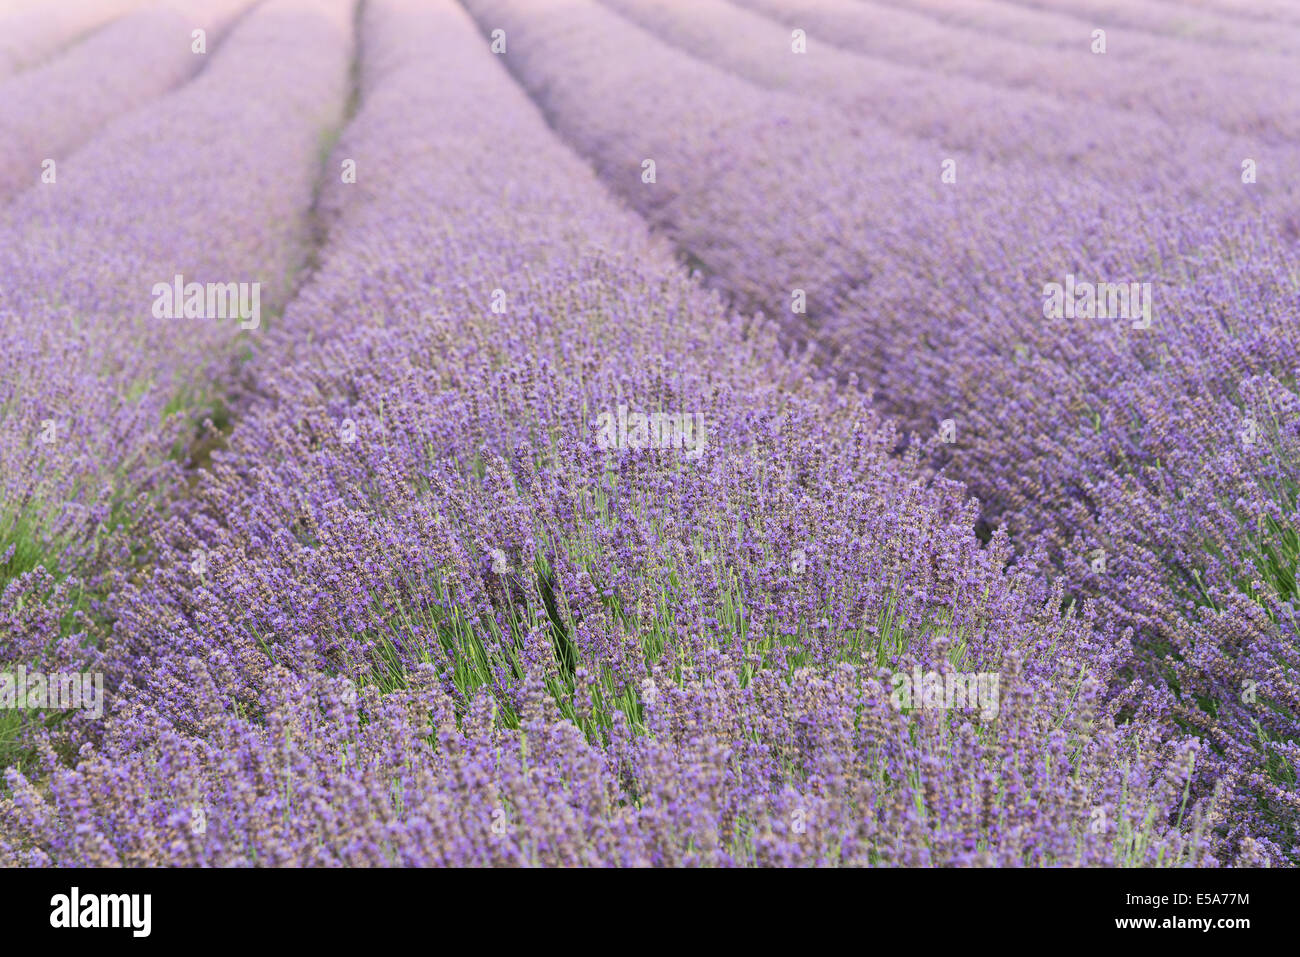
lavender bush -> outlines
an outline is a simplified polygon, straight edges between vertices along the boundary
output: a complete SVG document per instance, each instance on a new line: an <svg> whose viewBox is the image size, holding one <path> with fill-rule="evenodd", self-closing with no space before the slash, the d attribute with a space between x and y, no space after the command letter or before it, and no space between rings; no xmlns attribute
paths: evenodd
<svg viewBox="0 0 1300 957"><path fill-rule="evenodd" d="M977 170L986 171L979 157L998 161L986 168L1004 167L996 199L1004 209L1013 190L1016 204L1035 193L1053 195L1073 188L1086 164L1086 179L1109 193L1141 194L1145 202L1164 204L1177 200L1255 208L1265 201L1272 209L1297 209L1294 185L1300 178L1293 148L1263 143L1255 136L1230 133L1208 123L1183 120L1175 127L1148 115L1087 103L1068 103L1041 91L1013 89L840 50L815 37L815 56L789 56L790 35L767 18L720 0L702 0L687 7L667 0L602 0L603 4L697 58L717 64L758 86L816 97L839 107L846 117L873 117L893 130L972 155ZM1243 191L1238 177L1231 175L1243 156L1268 166L1271 175L1253 191ZM1106 130L1106 149L1098 150L1098 130ZM1170 156L1182 157L1178 164L1167 162ZM1070 35L1077 44L1078 24Z"/></svg>
<svg viewBox="0 0 1300 957"><path fill-rule="evenodd" d="M144 5L145 0L67 0L56 5L31 0L31 2L16 2L0 9L0 79L33 66L54 55L63 47L77 40L80 36Z"/></svg>
<svg viewBox="0 0 1300 957"><path fill-rule="evenodd" d="M769 15L788 28L801 28L842 48L902 63L924 62L941 71L1016 88L1038 89L1071 102L1102 103L1159 117L1174 126L1190 116L1235 132L1258 133L1267 139L1290 142L1300 136L1300 118L1293 98L1287 94L1285 78L1294 70L1294 53L1215 47L1199 51L1187 44L1125 31L1104 53L1093 53L1095 23L1079 20L1077 43L1068 53L1026 45L999 33L964 34L909 9L857 0L733 0L736 4Z"/></svg>
<svg viewBox="0 0 1300 957"><path fill-rule="evenodd" d="M1297 50L1295 29L1286 22L1294 19L1294 13L1289 17L1272 4L1264 4L1259 10L1270 22L1260 22L1242 14L1240 6L1229 13L1210 9L1211 4L1201 4L1202 10L1188 11L1184 5L1158 0L1124 4L1111 0L1081 0L1068 11L1074 22L1102 19L1129 29L1139 42L1145 33L1193 43L1207 51L1218 45L1281 51L1294 54ZM1059 9L1041 0L1022 0L1017 11L1027 22L1032 17L1035 23L1049 17L1057 21ZM937 0L916 0L916 4L933 10L938 8ZM976 8L982 18L990 4L980 4ZM900 0L884 0L893 4Z"/></svg>
<svg viewBox="0 0 1300 957"><path fill-rule="evenodd" d="M78 647L94 632L104 571L131 565L138 547L127 530L170 487L183 483L183 467L206 450L197 440L201 417L221 415L216 384L233 380L241 363L240 342L257 333L238 319L157 318L152 288L177 276L263 283L267 313L286 297L290 276L307 258L314 184L321 164L321 138L339 121L344 105L351 20L345 3L333 7L281 0L262 6L234 30L199 78L148 111L128 114L58 167L54 182L32 186L13 201L0 228L0 269L8 279L0 314L4 335L0 397L0 577L7 589L6 665L39 654L59 640ZM269 144L249 153L228 130L232 99L244 103L239 119L246 130L260 130ZM292 36L312 36L315 42L298 57L265 55ZM51 588L56 588L51 620L41 612ZM232 239L213 244L212 230ZM189 45L183 33L170 41Z"/></svg>
<svg viewBox="0 0 1300 957"><path fill-rule="evenodd" d="M89 136L50 183L32 183L3 212L4 429L0 436L0 660L6 668L93 670L105 679L104 720L17 708L1 718L0 863L30 865L1166 866L1287 864L1296 859L1297 527L1294 205L1284 171L1290 108L1276 96L1167 122L1189 76L1193 41L1147 36L1154 67L1119 69L1106 90L1171 91L1149 111L1099 97L1077 115L1055 88L1002 97L993 85L965 91L930 66L876 63L855 52L797 53L782 25L717 2L684 12L656 2L273 0L239 18L191 82L93 132L110 114L61 108L68 145ZM1132 317L1046 316L1043 287L1067 275L1148 283L1157 293ZM265 285L259 320L174 315L173 278ZM1289 48L1242 28L1216 82L1261 90ZM1282 158L1258 184L1240 179L1236 152L1244 142ZM1178 141L1190 152L1181 168L1122 177ZM917 38L959 42L937 12L908 14ZM145 45L152 7L101 36ZM75 86L83 47L44 68ZM1095 120L1105 159L1069 120ZM829 22L867 4L824 5Z"/></svg>
<svg viewBox="0 0 1300 957"><path fill-rule="evenodd" d="M0 85L0 201L41 179L43 160L61 160L106 124L184 83L203 65L204 57L193 52L192 30L203 29L215 40L249 4L243 0L189 2L175 1L147 7L108 25L43 68L29 70ZM126 60L131 60L131 70L121 69Z"/></svg>
<svg viewBox="0 0 1300 957"><path fill-rule="evenodd" d="M1120 27L1126 45L1135 41L1142 50L1149 41L1144 33L1194 43L1207 55L1217 47L1238 47L1248 50L1274 50L1293 54L1297 51L1294 10L1287 11L1284 4L1229 4L1232 10L1214 10L1215 3L1196 0L1124 3L1113 0L1085 0L1065 8L1040 2L1005 3L1000 0L974 0L957 6L941 0L876 0L896 7L923 12L944 24L1007 37L1018 42L1064 50L1077 46L1080 30L1090 33L1095 25L1106 24L1109 28Z"/></svg>
<svg viewBox="0 0 1300 957"><path fill-rule="evenodd" d="M805 190L781 192L766 179L776 170L758 161L733 178L695 175L711 163L736 169L735 152L717 150L717 134L696 140L679 128L664 167L687 170L662 194L612 170L608 176L651 216L662 215L685 247L698 252L729 292L755 303L772 304L798 283L822 309L813 338L829 344L839 369L861 373L894 412L927 432L948 417L955 433L939 458L981 496L985 523L1005 525L1019 542L1044 544L1072 576L1071 593L1091 592L1099 584L1090 564L1119 534L1126 511L1098 519L1094 490L1141 466L1165 462L1158 450L1136 456L1132 446L1146 444L1141 423L1153 413L1131 407L1154 389L1167 408L1181 401L1190 384L1170 368L1170 338L1229 375L1249 346L1223 342L1222 304L1206 303L1204 281L1236 296L1229 274L1241 275L1272 309L1293 310L1295 268L1286 261L1267 266L1254 257L1292 241L1294 220L1286 205L1265 220L1185 205L1169 221L1134 223L1121 212L1094 215L1080 196L1052 222L1071 221L1069 245L1032 224L1042 209L1020 206L1035 191L1027 186L967 197L910 213L936 217L926 234L953 227L946 211L981 216L981 236L956 260L947 246L903 254L875 234L830 250L845 222L901 220L903 210L871 193L837 203L834 214L808 223ZM523 79L543 95L561 129L612 167L649 134L666 138L668 126L623 124L644 83L657 74L692 72L687 88L729 91L736 104L730 117L753 116L735 139L753 141L764 128L799 118L807 134L789 145L793 155L831 121L808 105L786 121L744 106L771 100L642 36L632 39L627 22L572 7L548 11L478 0L484 21L509 23L530 47L512 60ZM1160 314L1179 319L1136 331L1126 322L1044 322L1042 285L1075 273L1103 277L1151 276L1161 293ZM622 66L631 79L600 91L610 109L583 112L570 108L579 86L546 72L540 52L554 45L576 50L635 46L641 57ZM1278 787L1264 816L1286 820L1274 835L1279 859L1294 845L1292 804L1290 764L1261 755L1252 719L1240 722L1233 738L1240 753L1274 766ZM1145 657L1164 660L1169 643L1146 621L1118 613L1107 618L1107 627L1139 629ZM740 221L762 196L780 196L760 227ZM857 170L844 167L808 176L808 183L849 182ZM1163 560L1147 569L1161 581L1187 573ZM655 106L664 117L690 109L685 95L680 103L659 98ZM1283 632L1270 637L1271 655L1285 660L1291 638ZM919 322L907 308L908 296L934 306ZM857 158L862 150L845 144L817 153ZM784 240L795 223L812 241L793 246ZM991 225L984 204L999 206L1006 225ZM1274 318L1266 312L1257 328L1273 339ZM884 139L874 131L857 137L864 149ZM1019 235L1014 262L1006 256L1013 243L1002 228ZM1160 384L1147 386L1148 369L1159 367ZM1252 785L1242 800L1254 808L1259 798ZM850 139L838 128L822 142ZM718 233L734 252L720 256ZM788 178L794 158L776 168Z"/></svg>

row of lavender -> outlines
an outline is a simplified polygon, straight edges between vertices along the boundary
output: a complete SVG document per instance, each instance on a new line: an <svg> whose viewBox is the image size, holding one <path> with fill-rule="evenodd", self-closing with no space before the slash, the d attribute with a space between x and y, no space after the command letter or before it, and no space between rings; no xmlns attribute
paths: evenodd
<svg viewBox="0 0 1300 957"><path fill-rule="evenodd" d="M687 7L669 0L600 0L606 6L692 56L717 65L761 87L825 100L843 112L839 128L879 138L876 125L962 153L935 153L935 177L942 159L954 158L953 178L964 186L974 172L991 181L999 199L1013 192L1026 207L1036 179L1043 181L1037 192L1052 195L1083 178L1107 202L1130 202L1140 190L1144 205L1180 209L1187 201L1252 209L1262 203L1300 214L1295 185L1300 179L1300 160L1292 143L1271 141L1257 130L1235 133L1203 121L1184 120L1176 127L1148 114L1103 105L1066 102L1048 92L1015 88L949 75L928 66L902 64L836 48L839 34L804 36L805 54L791 55L798 40L774 20L722 0L698 0ZM1243 163L1255 171L1252 189L1242 189ZM1076 45L1087 32L1074 28Z"/></svg>
<svg viewBox="0 0 1300 957"><path fill-rule="evenodd" d="M148 548L132 527L174 493L192 453L199 453L194 418L220 414L243 359L243 341L287 299L292 274L306 262L311 244L313 189L320 173L322 137L342 120L351 32L350 4L280 0L262 5L230 34L194 81L148 108L121 116L84 148L56 161L54 178L16 197L0 224L1 329L0 372L0 578L4 588L1 660L6 667L71 667L102 648L114 579L129 576ZM171 292L179 284L238 281L233 311L224 319L196 319ZM154 33L152 26L174 22L168 12L159 20L139 15L128 21L138 41L171 42L190 56L189 32ZM260 144L255 152L241 147L244 134Z"/></svg>
<svg viewBox="0 0 1300 957"><path fill-rule="evenodd" d="M0 79L33 66L52 56L83 34L93 30L143 5L146 0L66 0L56 6L36 0L13 0L0 6Z"/></svg>
<svg viewBox="0 0 1300 957"><path fill-rule="evenodd" d="M37 182L57 183L59 163L113 120L148 103L187 82L204 64L210 38L214 47L236 16L251 6L251 0L166 0L146 7L104 26L44 66L30 69L0 83L0 202Z"/></svg>
<svg viewBox="0 0 1300 957"><path fill-rule="evenodd" d="M1138 634L1145 672L1174 693L1161 707L1171 726L1194 730L1212 745L1201 766L1201 788L1232 787L1237 814L1230 842L1249 834L1268 838L1275 860L1294 855L1296 843L1297 640L1291 617L1297 562L1294 470L1287 453L1295 426L1286 416L1297 366L1295 220L1285 192L1262 196L1260 215L1183 203L1157 211L1142 188L1112 189L1099 210L1100 186L1084 172L1067 184L1048 170L1046 184L997 175L943 192L932 145L903 138L814 102L763 91L669 48L595 5L468 0L484 31L501 27L511 39L507 63L571 142L593 158L607 180L743 301L788 318L805 294L809 322L795 328L827 349L841 375L860 373L878 398L910 425L942 434L939 460L980 495L987 523L1005 525L1022 548L1047 547L1073 593L1096 595L1107 606L1106 627ZM1263 140L1286 133L1274 94L1233 99L1213 118ZM852 11L820 22L823 35L844 43ZM638 7L637 19L667 26L668 13ZM654 181L637 173L643 157L656 160ZM676 18L674 37L703 29ZM739 63L721 42L715 56Z"/></svg>
<svg viewBox="0 0 1300 957"><path fill-rule="evenodd" d="M1157 48L1172 46L1155 38L1192 45L1188 51L1212 54L1222 48L1293 53L1297 51L1296 11L1285 3L1261 4L1229 4L1234 10L1216 9L1212 0L1076 0L1068 5L1031 0L974 0L957 6L941 0L872 0L867 10L881 4L923 14L949 26L958 26L977 34L994 34L1014 42L1062 50L1078 47L1080 30L1085 35L1104 24L1127 47L1137 43L1136 52L1143 53L1154 40Z"/></svg>
<svg viewBox="0 0 1300 957"><path fill-rule="evenodd" d="M1135 684L1127 696L1102 697L1125 663L1125 646L1103 642L1086 605L1068 610L1025 559L1010 571L1005 535L982 547L970 532L977 512L958 484L932 478L853 387L836 387L780 353L773 326L741 320L682 273L633 215L605 196L591 171L564 149L489 52L473 22L451 3L373 0L364 6L360 109L329 165L355 164L356 183L326 181L319 208L331 236L318 270L263 341L249 371L259 390L189 499L149 527L153 561L114 591L115 630L103 656L118 702L98 741L61 729L44 742L45 767L6 774L13 796L0 807L5 860L33 863L567 863L640 864L1213 863L1227 805L1222 796L1187 802L1197 744L1166 733ZM967 706L940 707L921 691L900 707L897 675L979 676ZM609 424L649 413L692 419L687 442L649 448ZM80 748L71 771L58 758L70 745Z"/></svg>
<svg viewBox="0 0 1300 957"><path fill-rule="evenodd" d="M1004 31L1009 37L1062 47L1071 46L1079 24L1105 22L1131 29L1139 40L1145 34L1191 42L1208 49L1221 45L1251 49L1275 49L1296 53L1296 25L1300 20L1294 7L1281 0L1245 3L1232 0L1079 0L1066 7L1043 0L976 0L958 7L940 0L876 0L893 5L922 10L949 24L956 22L983 30Z"/></svg>
<svg viewBox="0 0 1300 957"><path fill-rule="evenodd" d="M1078 42L1065 50L1038 47L998 31L966 32L897 6L853 0L730 0L737 5L766 14L789 29L800 28L834 46L903 64L924 63L945 73L1008 87L1041 91L1073 103L1094 103L1153 115L1176 127L1191 117L1239 133L1260 133L1277 141L1295 141L1300 134L1300 107L1290 93L1289 78L1293 74L1296 30L1278 26L1275 36L1290 36L1289 53L1209 44L1197 45L1120 30L1114 19L1092 24L1080 20ZM1105 37L1093 37L1094 31L1110 27Z"/></svg>

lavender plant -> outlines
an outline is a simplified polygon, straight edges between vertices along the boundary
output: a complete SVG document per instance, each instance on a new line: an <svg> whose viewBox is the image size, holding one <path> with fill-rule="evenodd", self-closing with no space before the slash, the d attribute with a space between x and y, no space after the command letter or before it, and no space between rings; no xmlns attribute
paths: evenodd
<svg viewBox="0 0 1300 957"><path fill-rule="evenodd" d="M351 21L346 3L328 7L290 1L263 5L235 30L200 77L149 111L129 114L73 156L50 183L34 186L15 200L2 231L0 270L7 278L1 316L5 346L0 352L0 577L6 620L0 662L69 666L95 660L110 575L132 575L143 546L131 530L143 513L162 504L165 489L184 484L184 468L206 450L195 441L203 418L220 416L214 384L236 377L241 360L239 342L250 335L238 317L158 316L155 286L171 287L176 276L265 283L268 310L286 298L293 272L306 260L314 185L320 166L321 136L343 111ZM226 128L232 99L244 103L241 122L275 143L251 154ZM266 55L293 36L313 38L298 58ZM213 231L232 240L213 244Z"/></svg>
<svg viewBox="0 0 1300 957"><path fill-rule="evenodd" d="M808 292L813 340L827 346L841 375L859 374L891 411L926 432L949 422L937 461L980 495L985 525L1002 525L1025 547L1046 546L1074 594L1096 594L1101 584L1092 566L1127 519L1126 509L1099 517L1097 496L1133 471L1168 463L1167 412L1212 375L1237 376L1267 339L1279 373L1289 365L1289 320L1294 307L1293 220L1288 209L1261 218L1183 204L1165 220L1148 208L1139 224L1120 211L1096 215L1080 193L1048 189L1060 201L1045 232L1033 225L1044 210L1020 206L1032 188L984 190L967 205L916 199L917 177L838 201L824 218L805 219L808 195L829 193L825 183L853 183L862 149L885 139L876 130L848 137L814 109L791 110L807 130L782 162L744 162L744 151L717 149L718 132L696 138L679 125L692 104L660 97L631 124L640 89L656 75L689 75L688 87L729 95L737 142L770 141L758 132L781 125L768 98L638 35L624 21L568 6L544 16L533 7L477 0L481 21L506 23L525 49L511 60L522 79L544 98L561 130L611 168L649 133L668 143L668 115L679 117L671 145L655 149L666 169L684 170L663 193L609 173L652 218L661 217L686 248L712 257L705 262L726 289L751 304L780 302L782 280ZM1152 276L1151 314L1046 318L1043 288L1077 273L1107 279ZM581 85L545 73L545 60L561 45L572 51L620 46L638 49L639 57L622 65L627 78L602 88L605 109L574 109ZM1285 819L1268 852L1277 860L1295 853L1288 765L1258 758L1274 767L1278 788L1266 817ZM1106 617L1107 628L1136 628L1146 668L1163 672L1168 642L1133 608ZM910 255L885 239L903 206L931 238L955 227L970 238L933 247L912 244ZM1186 692L1187 680L1170 682L1184 728L1198 712L1214 713L1219 705ZM824 165L800 189L788 187L809 143ZM1264 751L1242 721L1232 734L1239 757ZM1224 325L1246 289L1254 304L1252 320ZM873 223L850 241L834 247L846 222ZM742 216L766 200L764 223L739 225ZM1289 636L1272 635L1273 654L1286 661ZM1182 573L1163 560L1147 571L1162 579ZM977 209L988 201L1007 220L1001 227ZM918 162L913 143L894 141L909 163ZM1245 831L1270 829L1244 809ZM1240 799L1254 809L1258 796L1252 783ZM976 215L979 228L956 225ZM881 196L907 197L895 207ZM720 171L696 176L712 162ZM791 244L789 235L816 238Z"/></svg>
<svg viewBox="0 0 1300 957"><path fill-rule="evenodd" d="M891 5L924 12L944 24L1012 38L1016 41L1063 50L1077 46L1081 29L1088 34L1096 26L1120 27L1126 43L1136 41L1142 50L1146 34L1196 43L1203 54L1211 55L1215 46L1239 47L1245 50L1270 50L1293 54L1297 51L1295 30L1286 13L1278 5L1266 10L1256 7L1267 19L1267 23L1252 17L1244 6L1236 5L1228 12L1212 9L1212 3L1119 3L1107 1L1072 4L1068 10L1039 3L1012 4L993 0L974 0L956 7L941 0L881 0ZM1187 9L1199 5L1199 10Z"/></svg>
<svg viewBox="0 0 1300 957"><path fill-rule="evenodd" d="M732 0L738 5L761 12L786 26L818 34L842 48L902 63L927 62L935 69L1009 87L1040 90L1071 102L1100 103L1153 115L1174 126L1190 116L1234 131L1290 143L1300 133L1294 103L1286 96L1283 78L1294 69L1291 53L1215 48L1201 51L1167 40L1126 33L1118 49L1093 33L1107 25L1081 23L1076 45L1066 56L1059 50L1039 49L999 34L964 35L911 10L852 0Z"/></svg>
<svg viewBox="0 0 1300 957"><path fill-rule="evenodd" d="M249 366L257 394L191 494L149 530L150 562L114 589L115 630L103 656L118 702L102 735L81 741L74 769L46 750L47 788L11 770L4 854L24 863L599 864L626 865L1212 863L1221 796L1188 801L1198 745L1165 734L1140 683L1104 697L1126 648L1100 640L1091 605L1069 607L1028 558L1011 569L1004 536L984 547L971 532L976 508L959 485L927 473L918 450L897 457L898 435L854 389L811 378L808 365L781 355L772 324L740 318L698 286L563 146L454 8L385 0L365 7L361 107L329 164L354 160L358 182L330 184L320 202L332 234L315 273ZM599 438L601 412L619 408L701 417L708 441L659 445ZM962 708L922 695L900 702L894 677L903 672L994 677L997 690ZM201 572L185 561L196 549L210 558ZM1143 717L1117 725L1125 706Z"/></svg>
<svg viewBox="0 0 1300 957"><path fill-rule="evenodd" d="M17 195L1 216L0 668L92 670L106 680L104 718L15 707L0 715L0 863L42 866L1155 866L1288 864L1297 858L1297 452L1294 107L1271 85L1289 62L1291 33L1228 20L1202 0L1194 37L1174 37L1155 2L1115 12L1117 48L1087 65L1062 39L1077 19L999 4L708 3L692 9L620 0L337 0L209 6L212 50L198 66L171 48L94 105L76 97L107 53L152 46L179 24L171 7L147 7L34 68L73 37L53 14L33 20L6 121L71 153ZM868 18L901 27L897 38L864 35ZM1206 42L1223 45L1213 72L1197 69ZM45 150L30 138L0 175Z"/></svg>
<svg viewBox="0 0 1300 957"><path fill-rule="evenodd" d="M41 68L28 70L0 85L0 201L42 180L44 160L61 161L107 123L138 108L186 82L202 65L205 57L194 52L193 30L202 30L215 41L249 4L243 0L188 2L177 0L148 7L115 21ZM123 61L132 61L131 70L122 70Z"/></svg>
<svg viewBox="0 0 1300 957"><path fill-rule="evenodd" d="M34 66L85 34L143 5L144 0L68 0L55 5L34 2L13 4L11 9L0 9L0 79Z"/></svg>
<svg viewBox="0 0 1300 957"><path fill-rule="evenodd" d="M1122 192L1131 201L1165 204L1174 198L1205 205L1239 205L1250 212L1266 205L1273 212L1298 209L1293 187L1300 177L1292 148L1262 143L1257 136L1230 133L1208 123L1181 118L1176 127L1156 117L1090 103L1068 103L1043 91L1002 88L967 77L949 76L922 64L902 64L848 52L815 39L811 55L791 55L791 36L771 20L721 0L702 0L687 7L664 0L602 0L603 4L694 57L721 66L761 87L816 97L845 111L837 126L849 126L851 117L873 116L900 133L968 154L982 173L984 156L1009 169L993 182L1000 207L1009 208L1007 193L1018 203L1024 195L1070 193L1078 181L1091 182L1097 191ZM1238 166L1244 156L1266 166L1271 174L1253 190L1242 190ZM1075 23L1069 41L1077 45L1080 29ZM1106 149L1097 149L1100 130L1105 130ZM964 180L972 167L965 167L958 175Z"/></svg>

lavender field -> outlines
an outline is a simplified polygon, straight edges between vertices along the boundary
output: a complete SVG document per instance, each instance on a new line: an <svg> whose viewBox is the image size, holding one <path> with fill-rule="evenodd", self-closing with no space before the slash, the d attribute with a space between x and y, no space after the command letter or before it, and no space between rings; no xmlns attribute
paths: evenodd
<svg viewBox="0 0 1300 957"><path fill-rule="evenodd" d="M1282 0L69 0L0 1L0 866L1292 867L1300 858L1300 5Z"/></svg>

